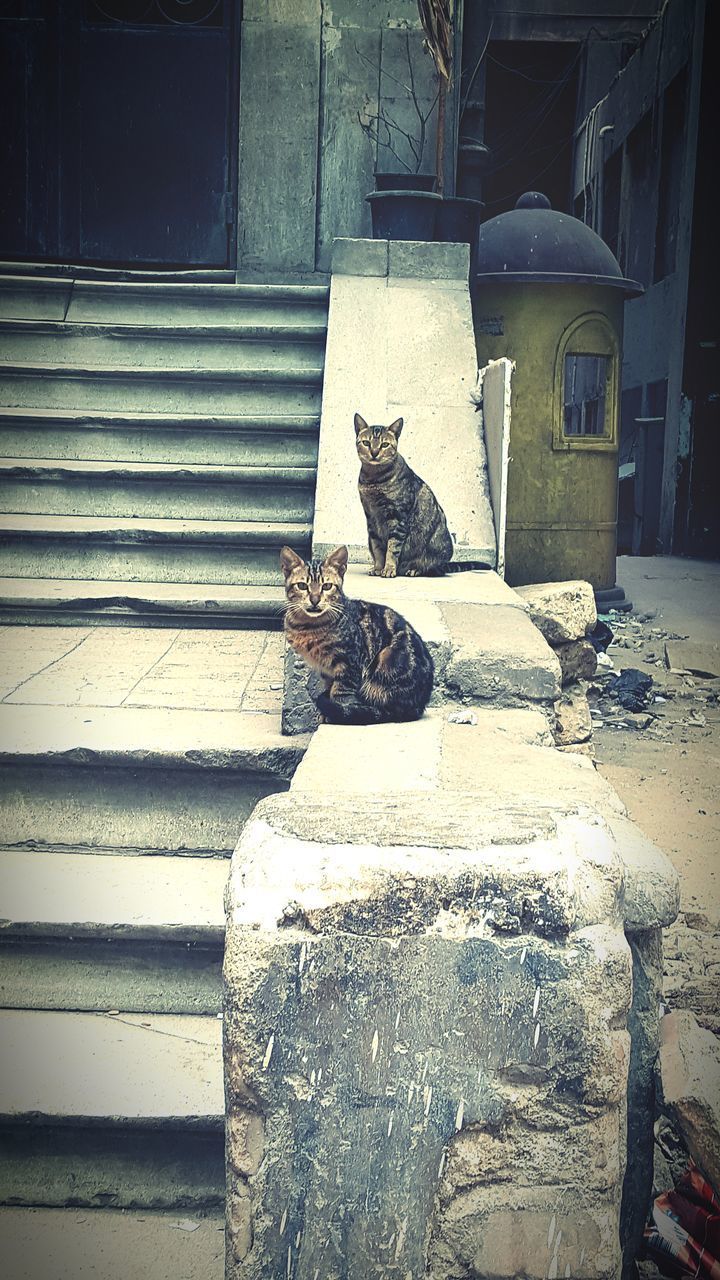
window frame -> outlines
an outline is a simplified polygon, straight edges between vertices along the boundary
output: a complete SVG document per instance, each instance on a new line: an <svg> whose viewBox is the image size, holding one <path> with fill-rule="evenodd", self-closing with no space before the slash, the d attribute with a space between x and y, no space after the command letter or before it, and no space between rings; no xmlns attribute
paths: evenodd
<svg viewBox="0 0 720 1280"><path fill-rule="evenodd" d="M618 437L619 344L617 335L607 316L601 312L587 312L576 318L563 332L557 349L554 374L553 409L553 450L565 452L578 449L605 452L617 452ZM564 428L564 394L565 360L567 355L585 355L609 360L605 409L605 432L601 435L566 435Z"/></svg>

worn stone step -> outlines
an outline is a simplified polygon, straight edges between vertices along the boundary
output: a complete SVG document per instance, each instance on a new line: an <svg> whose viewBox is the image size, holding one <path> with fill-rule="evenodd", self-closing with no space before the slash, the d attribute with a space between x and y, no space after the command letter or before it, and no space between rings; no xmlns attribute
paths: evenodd
<svg viewBox="0 0 720 1280"><path fill-rule="evenodd" d="M167 710L153 707L12 705L6 702L0 709L0 843L6 847L55 848L64 851L137 854L230 855L246 819L259 797L285 790L307 746L307 738L284 739L274 716L234 711Z"/></svg>
<svg viewBox="0 0 720 1280"><path fill-rule="evenodd" d="M3 917L0 933L0 1006L13 1008L213 1014L221 1012L221 974L224 927L223 893L228 873L225 860L151 856L131 859L121 855L66 854L58 850L4 849L0 851L0 895Z"/></svg>
<svg viewBox="0 0 720 1280"><path fill-rule="evenodd" d="M227 876L226 860L161 857L128 858L118 855L69 854L54 850L48 851L0 848L0 900L2 904L2 938L18 939L76 938L155 941L164 940L220 946L224 935L223 893Z"/></svg>
<svg viewBox="0 0 720 1280"><path fill-rule="evenodd" d="M52 459L0 458L0 511L16 513L111 517L161 518L181 510L185 518L198 520L291 521L308 522L313 518L315 471L311 468L243 466L229 465L83 461L69 462Z"/></svg>
<svg viewBox="0 0 720 1280"><path fill-rule="evenodd" d="M100 1012L116 1009L123 1012L216 1015L222 1011L222 947L180 942L144 942L131 939L30 939L6 937L0 932L0 1007L23 1009L69 1010Z"/></svg>
<svg viewBox="0 0 720 1280"><path fill-rule="evenodd" d="M36 623L74 625L101 619L104 625L111 624L136 626L151 625L194 627L261 627L277 630L281 625L285 594L281 586L213 586L212 592L198 584L78 580L2 578L0 582L0 623Z"/></svg>
<svg viewBox="0 0 720 1280"><path fill-rule="evenodd" d="M76 280L66 277L30 276L9 270L0 275L0 315L9 318L43 318L60 320L129 323L168 323L173 321L191 323L270 323L278 319L291 323L315 323L327 314L328 286L306 285L265 285L206 282L167 279L159 281L106 279Z"/></svg>
<svg viewBox="0 0 720 1280"><path fill-rule="evenodd" d="M179 1213L140 1211L56 1209L7 1207L0 1210L0 1244L5 1280L139 1280L224 1280L224 1217L219 1214L190 1218Z"/></svg>
<svg viewBox="0 0 720 1280"><path fill-rule="evenodd" d="M211 414L207 413L169 415L150 412L98 412L14 407L0 410L0 457L51 457L56 459L101 460L121 459L126 461L253 465L315 466L317 462L319 421L318 414L272 415Z"/></svg>
<svg viewBox="0 0 720 1280"><path fill-rule="evenodd" d="M178 1015L112 1015L69 1012L0 1010L0 1123L55 1124L83 1127L222 1129L224 1121L224 1099L221 1054L222 1027L219 1018Z"/></svg>
<svg viewBox="0 0 720 1280"><path fill-rule="evenodd" d="M222 1211L225 1194L224 1148L222 1133L214 1130L164 1129L81 1127L65 1124L49 1126L22 1123L0 1126L0 1205L80 1206L93 1210L100 1208L171 1210L191 1215Z"/></svg>
<svg viewBox="0 0 720 1280"><path fill-rule="evenodd" d="M233 369L238 371L250 369L283 370L287 367L312 370L322 365L326 334L323 325L278 324L225 326L193 325L112 325L44 320L30 321L0 319L0 348L6 361L57 364L70 368L108 365L119 368Z"/></svg>
<svg viewBox="0 0 720 1280"><path fill-rule="evenodd" d="M272 415L280 414L297 415L318 414L322 381L322 364L304 368L288 367L270 369L263 366L240 369L228 366L210 371L159 366L148 369L109 365L67 366L45 362L0 361L0 404L8 408L14 407L109 411L149 411L167 414L184 413Z"/></svg>
<svg viewBox="0 0 720 1280"><path fill-rule="evenodd" d="M91 516L19 515L0 516L0 575L7 577L52 577L134 581L245 584L278 584L278 548L287 543L301 551L308 548L312 528L306 523L294 522L104 518Z"/></svg>

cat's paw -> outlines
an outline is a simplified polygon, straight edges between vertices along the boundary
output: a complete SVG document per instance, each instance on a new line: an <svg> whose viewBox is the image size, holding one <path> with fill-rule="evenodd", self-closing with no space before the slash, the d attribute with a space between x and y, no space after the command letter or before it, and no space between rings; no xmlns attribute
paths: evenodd
<svg viewBox="0 0 720 1280"><path fill-rule="evenodd" d="M393 578L397 576L397 571L395 567L386 565L381 571L379 576L386 578Z"/></svg>
<svg viewBox="0 0 720 1280"><path fill-rule="evenodd" d="M419 571L414 568L409 568L406 572L405 576L412 577L419 576Z"/></svg>

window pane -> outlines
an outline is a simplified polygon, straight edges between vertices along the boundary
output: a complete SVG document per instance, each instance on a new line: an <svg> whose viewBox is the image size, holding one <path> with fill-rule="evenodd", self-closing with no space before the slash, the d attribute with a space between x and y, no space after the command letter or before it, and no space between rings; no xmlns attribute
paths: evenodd
<svg viewBox="0 0 720 1280"><path fill-rule="evenodd" d="M596 356L584 354L566 354L564 370L563 427L565 436L604 436L606 432L606 400L610 358L606 356Z"/></svg>

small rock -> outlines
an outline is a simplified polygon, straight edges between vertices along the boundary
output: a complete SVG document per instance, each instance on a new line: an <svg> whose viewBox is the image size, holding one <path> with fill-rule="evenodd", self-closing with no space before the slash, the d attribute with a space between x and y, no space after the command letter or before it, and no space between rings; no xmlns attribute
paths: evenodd
<svg viewBox="0 0 720 1280"><path fill-rule="evenodd" d="M447 718L447 723L474 725L478 724L476 712L470 710L458 710L450 713Z"/></svg>
<svg viewBox="0 0 720 1280"><path fill-rule="evenodd" d="M660 1075L664 1108L676 1122L692 1157L714 1187L720 1187L720 1047L712 1033L701 1029L692 1013L687 1010L679 1010L666 1015L660 1022Z"/></svg>
<svg viewBox="0 0 720 1280"><path fill-rule="evenodd" d="M595 649L590 641L585 639L568 642L555 646L555 652L560 664L562 685L566 686L578 680L591 678L596 672L598 663Z"/></svg>
<svg viewBox="0 0 720 1280"><path fill-rule="evenodd" d="M592 736L592 721L585 688L579 684L572 684L565 689L560 700L556 705L556 719L555 738L557 746L565 747L587 742Z"/></svg>
<svg viewBox="0 0 720 1280"><path fill-rule="evenodd" d="M610 672L615 670L613 661L605 652L599 652L597 655L597 662L598 668L602 671Z"/></svg>

